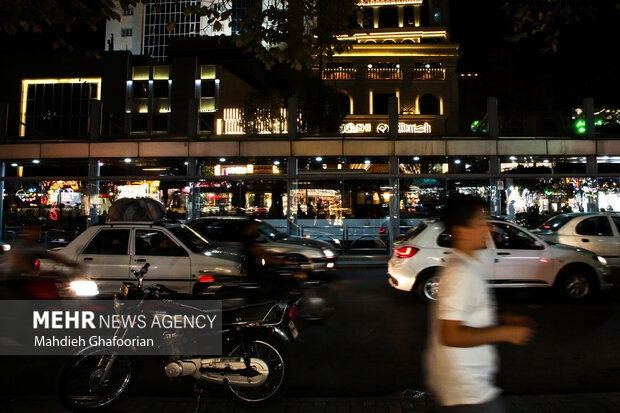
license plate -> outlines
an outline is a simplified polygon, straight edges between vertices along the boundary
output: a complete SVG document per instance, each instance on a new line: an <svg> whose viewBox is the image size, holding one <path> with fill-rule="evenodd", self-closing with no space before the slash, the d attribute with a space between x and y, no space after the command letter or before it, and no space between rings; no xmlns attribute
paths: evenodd
<svg viewBox="0 0 620 413"><path fill-rule="evenodd" d="M293 339L297 339L297 338L299 335L299 333L293 321L291 320L289 320L288 325L289 328L293 337Z"/></svg>

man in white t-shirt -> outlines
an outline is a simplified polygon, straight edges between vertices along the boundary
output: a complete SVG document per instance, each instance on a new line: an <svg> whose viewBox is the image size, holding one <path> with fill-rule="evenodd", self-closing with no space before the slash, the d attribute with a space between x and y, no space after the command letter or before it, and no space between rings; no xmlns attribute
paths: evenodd
<svg viewBox="0 0 620 413"><path fill-rule="evenodd" d="M479 251L485 248L489 233L486 217L486 205L481 198L458 195L450 198L444 210L444 223L452 241L453 251L446 267L442 270L438 300L431 304L428 345L425 355L426 381L427 387L438 403L440 412L506 412L504 405L499 395L501 390L494 385L494 378L497 368L497 356L494 344L502 342L525 345L532 336L531 320L527 317L511 315L500 316L498 320L493 292L488 287L484 266L478 258Z"/></svg>

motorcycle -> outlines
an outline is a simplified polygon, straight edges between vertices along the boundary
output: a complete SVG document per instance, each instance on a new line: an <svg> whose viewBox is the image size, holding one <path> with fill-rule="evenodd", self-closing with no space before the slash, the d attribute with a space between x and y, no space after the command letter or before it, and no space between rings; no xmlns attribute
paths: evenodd
<svg viewBox="0 0 620 413"><path fill-rule="evenodd" d="M197 385L199 393L195 411L198 411L207 384L225 386L236 400L249 405L257 405L269 401L282 392L288 373L286 350L288 343L298 340L298 332L294 322L298 297L290 297L285 301L274 301L225 309L222 313L222 337L225 356L181 355L177 354L160 358L165 375L172 379L188 379ZM87 347L67 361L60 371L57 382L57 394L61 403L71 411L82 412L107 408L119 401L135 380L139 360L136 355L104 354L101 348ZM124 281L119 293L115 296L114 307L118 314L144 314L145 300L160 300L163 307L178 306L183 307L180 294L159 284L149 288L143 288L143 280L150 264L146 263L140 271L132 270L138 285ZM128 333L128 326L121 326L115 330L114 337L124 338ZM175 332L165 332L164 337L174 338Z"/></svg>
<svg viewBox="0 0 620 413"><path fill-rule="evenodd" d="M281 299L289 294L300 294L300 299L297 308L299 318L311 321L319 321L327 319L335 312L337 301L336 295L326 282L313 277L309 267L295 262L286 265L263 263L263 269L258 276L234 277L217 277L211 276L201 277L193 288L194 295L210 297L214 299L221 299L225 305L237 305L261 302L268 299Z"/></svg>

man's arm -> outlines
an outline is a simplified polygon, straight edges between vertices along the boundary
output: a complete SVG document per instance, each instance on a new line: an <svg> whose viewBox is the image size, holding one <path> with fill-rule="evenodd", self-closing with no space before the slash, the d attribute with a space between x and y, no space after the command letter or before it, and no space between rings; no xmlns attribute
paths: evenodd
<svg viewBox="0 0 620 413"><path fill-rule="evenodd" d="M458 320L439 320L439 337L442 344L452 347L473 347L488 344L493 344L502 342L506 342L518 345L525 345L531 338L533 331L530 327L515 325L504 325L480 328L465 326Z"/></svg>

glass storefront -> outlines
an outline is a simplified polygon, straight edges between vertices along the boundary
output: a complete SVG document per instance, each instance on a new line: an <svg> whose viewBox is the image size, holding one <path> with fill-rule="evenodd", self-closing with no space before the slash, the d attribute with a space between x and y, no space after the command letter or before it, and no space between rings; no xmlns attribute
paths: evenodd
<svg viewBox="0 0 620 413"><path fill-rule="evenodd" d="M343 250L384 248L388 237L390 214L399 217L401 227L415 225L419 220L439 216L448 196L455 192L479 195L489 202L492 212L532 229L554 213L570 212L620 211L620 177L589 178L574 172L558 177L539 177L526 173L518 175L515 171L532 171L546 175L561 170L586 171L582 157L541 159L534 157L519 159L501 158L500 163L505 175L500 178L481 178L480 173L489 167L489 159L480 156L477 163L467 157L428 157L424 159L400 159L400 178L388 177L388 158L366 158L311 157L298 159L298 179L287 178L287 158L205 158L197 160L197 179L188 179L188 160L184 158L148 159L98 159L99 178L88 178L88 159L5 161L6 171L3 198L3 226L5 239L28 223L41 221L45 231L65 232L55 238L68 240L93 223L104 222L114 201L125 198L150 198L163 203L168 218L184 221L193 218L218 215L245 215L264 219L283 232L338 243ZM460 173L458 179L452 173L456 166L477 176ZM414 177L417 172L426 174L430 171L438 172L435 177ZM39 180L41 176L51 175L59 178ZM607 157L611 169L616 159Z"/></svg>

